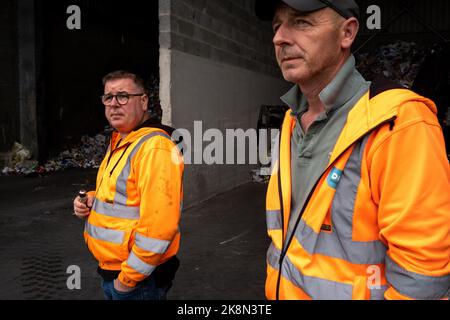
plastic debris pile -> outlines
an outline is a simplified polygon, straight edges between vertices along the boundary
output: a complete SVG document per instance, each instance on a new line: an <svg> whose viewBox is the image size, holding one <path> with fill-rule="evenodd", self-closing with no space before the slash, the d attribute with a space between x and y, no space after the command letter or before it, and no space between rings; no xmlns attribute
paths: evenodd
<svg viewBox="0 0 450 320"><path fill-rule="evenodd" d="M7 175L25 175L38 174L64 170L71 168L99 168L107 149L112 129L107 127L104 132L91 137L86 135L82 137L80 142L74 146L69 150L65 150L55 157L49 160L43 165L39 165L37 161L31 160L31 152L23 146L16 142L12 150L11 155L6 167L2 170L2 174Z"/></svg>
<svg viewBox="0 0 450 320"><path fill-rule="evenodd" d="M398 41L397 42L380 47L375 53L364 53L357 56L357 67L359 71L366 79L371 80L380 75L383 75L390 80L410 89L426 56L426 49L413 42Z"/></svg>
<svg viewBox="0 0 450 320"><path fill-rule="evenodd" d="M250 174L253 182L262 183L264 184L269 182L271 174L270 167L261 167L261 168L254 170L251 171Z"/></svg>
<svg viewBox="0 0 450 320"><path fill-rule="evenodd" d="M2 170L2 174L8 175L13 173L22 174L27 174L35 171L38 167L38 162L34 160L31 160L32 156L31 151L21 144L17 142L15 142L12 148L11 153L8 159L6 159L7 166Z"/></svg>
<svg viewBox="0 0 450 320"><path fill-rule="evenodd" d="M104 133L95 135L95 137L84 136L81 138L81 142L69 150L63 151L56 158L48 160L43 169L48 172L71 168L99 168L99 167L104 156L107 148L110 134Z"/></svg>

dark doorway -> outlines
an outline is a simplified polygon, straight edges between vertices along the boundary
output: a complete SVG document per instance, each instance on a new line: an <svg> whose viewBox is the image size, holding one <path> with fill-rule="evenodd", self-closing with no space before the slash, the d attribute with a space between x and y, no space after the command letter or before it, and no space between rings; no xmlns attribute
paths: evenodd
<svg viewBox="0 0 450 320"><path fill-rule="evenodd" d="M67 148L79 141L81 136L87 134L92 135L103 131L107 123L104 117L104 110L99 97L103 92L101 80L106 73L120 68L139 72L146 78L159 75L159 36L158 1L150 1L130 0L126 1L108 0L63 0L57 1L37 0L38 51L42 56L38 58L38 100L40 120L40 137L41 155L48 156ZM70 5L77 5L81 11L81 30L69 30L66 23L71 14L66 12Z"/></svg>
<svg viewBox="0 0 450 320"><path fill-rule="evenodd" d="M20 136L20 117L18 99L19 92L18 90L17 67L17 14L17 5L15 0L2 1L0 13L0 68L1 72L0 83L0 99L1 103L0 130L0 157L3 151L10 151L14 142L19 140ZM4 160L0 159L0 167Z"/></svg>

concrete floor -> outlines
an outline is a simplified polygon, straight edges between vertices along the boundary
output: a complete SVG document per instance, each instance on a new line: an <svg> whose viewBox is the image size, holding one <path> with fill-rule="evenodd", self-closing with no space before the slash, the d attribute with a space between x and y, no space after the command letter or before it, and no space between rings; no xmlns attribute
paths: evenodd
<svg viewBox="0 0 450 320"><path fill-rule="evenodd" d="M103 299L100 287L100 279L96 272L96 262L87 250L82 239L83 223L71 215L72 211L72 199L80 188L92 188L95 183L95 170L71 170L42 177L0 177L0 278L0 299ZM179 256L181 265L168 298L175 300L237 300L246 299L251 300L264 299L265 255L269 243L266 235L264 209L266 185L252 183L215 197L208 201L184 211L181 224L182 240ZM67 268L72 265L80 266L81 272L81 290L68 290L66 283L70 274L66 273Z"/></svg>

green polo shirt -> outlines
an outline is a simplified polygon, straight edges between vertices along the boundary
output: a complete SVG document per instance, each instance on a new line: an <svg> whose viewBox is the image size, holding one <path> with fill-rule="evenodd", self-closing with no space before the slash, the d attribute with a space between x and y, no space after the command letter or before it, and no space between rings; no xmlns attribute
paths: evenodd
<svg viewBox="0 0 450 320"><path fill-rule="evenodd" d="M360 99L370 89L370 82L366 81L356 69L354 56L350 56L336 76L320 93L319 98L325 106L325 111L313 122L308 131L304 132L299 122L302 116L308 109L308 103L296 84L285 96L281 97L282 101L290 107L293 115L297 116L297 122L291 138L291 179L292 187L291 212L287 236L289 237L305 203L314 186L328 165L333 150L339 136L346 122L349 112Z"/></svg>

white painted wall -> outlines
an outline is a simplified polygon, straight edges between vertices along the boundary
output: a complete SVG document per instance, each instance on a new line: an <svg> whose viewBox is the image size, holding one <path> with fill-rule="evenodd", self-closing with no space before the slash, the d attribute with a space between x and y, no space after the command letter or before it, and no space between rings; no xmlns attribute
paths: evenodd
<svg viewBox="0 0 450 320"><path fill-rule="evenodd" d="M225 130L240 128L246 130L250 128L256 128L261 105L282 105L279 97L285 93L291 85L282 80L245 69L180 52L176 50L161 49L161 97L163 111L170 114L164 114L164 121L170 123L176 128L188 129L193 136L194 121L203 121L203 131L212 128L221 129L225 137ZM185 172L185 206L189 206L251 181L250 170L256 166L246 165L187 165ZM166 74L170 72L170 77Z"/></svg>

